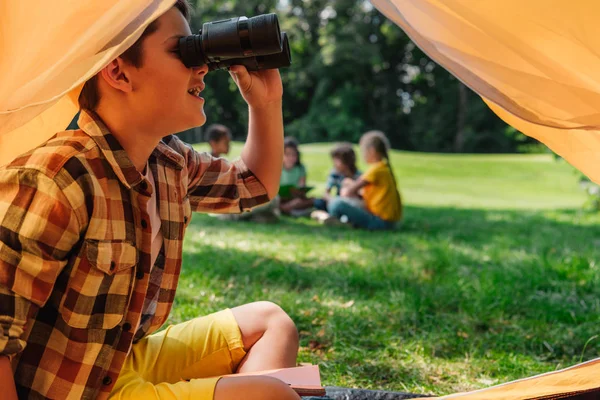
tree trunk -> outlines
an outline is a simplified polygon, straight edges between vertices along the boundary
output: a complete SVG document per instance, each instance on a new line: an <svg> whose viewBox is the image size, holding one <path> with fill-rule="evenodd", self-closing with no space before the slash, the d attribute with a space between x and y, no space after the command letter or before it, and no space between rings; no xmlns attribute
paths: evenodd
<svg viewBox="0 0 600 400"><path fill-rule="evenodd" d="M467 89L465 85L458 81L458 97L457 120L457 127L456 134L454 142L454 151L458 153L462 152L464 148L465 139L465 134L467 110Z"/></svg>

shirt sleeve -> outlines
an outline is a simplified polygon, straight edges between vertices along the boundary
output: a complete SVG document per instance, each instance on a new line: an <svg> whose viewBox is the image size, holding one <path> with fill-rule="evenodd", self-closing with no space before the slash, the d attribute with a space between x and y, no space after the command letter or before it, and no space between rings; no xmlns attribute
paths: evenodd
<svg viewBox="0 0 600 400"><path fill-rule="evenodd" d="M365 172L360 178L365 181L371 183L375 183L377 182L377 178L378 168L376 167L369 167Z"/></svg>
<svg viewBox="0 0 600 400"><path fill-rule="evenodd" d="M0 262L0 354L11 355L23 349L24 343L22 336L27 319L46 303L53 289L55 280L66 264L68 255L79 239L79 224L70 203L54 181L37 170L3 169L0 174Z"/></svg>
<svg viewBox="0 0 600 400"><path fill-rule="evenodd" d="M0 285L0 355L11 356L20 352L25 348L26 344L23 335L28 317L32 313L37 312L38 307L29 301Z"/></svg>
<svg viewBox="0 0 600 400"><path fill-rule="evenodd" d="M188 173L188 193L193 211L201 212L226 213L238 213L249 210L257 206L268 202L269 200L266 189L258 179L247 167L241 158L231 162L222 158L214 158L210 154L198 152L185 143L184 156Z"/></svg>

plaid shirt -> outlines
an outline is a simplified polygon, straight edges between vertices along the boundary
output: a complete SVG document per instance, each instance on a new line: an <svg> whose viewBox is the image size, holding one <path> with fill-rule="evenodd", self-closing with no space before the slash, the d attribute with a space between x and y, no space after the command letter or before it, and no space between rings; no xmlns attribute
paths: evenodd
<svg viewBox="0 0 600 400"><path fill-rule="evenodd" d="M150 266L151 230L147 206L152 187L135 168L116 139L93 113L84 111L79 120L81 130L60 132L44 145L21 156L0 170L0 354L11 356L17 390L20 398L105 398L109 394L133 343L158 329L169 316L180 272L184 232L190 221L192 211L221 212L241 212L269 200L264 187L240 160L232 163L197 152L174 136L167 137L160 142L149 159L156 186L163 244L154 266Z"/></svg>

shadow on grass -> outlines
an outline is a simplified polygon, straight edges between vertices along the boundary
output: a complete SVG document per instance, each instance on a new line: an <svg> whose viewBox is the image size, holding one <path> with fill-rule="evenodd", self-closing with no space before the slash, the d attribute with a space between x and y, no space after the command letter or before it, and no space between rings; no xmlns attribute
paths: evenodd
<svg viewBox="0 0 600 400"><path fill-rule="evenodd" d="M376 251L389 251L402 246L404 236L410 235L431 241L436 240L451 241L457 244L510 246L514 249L525 249L529 251L563 253L600 247L600 215L591 215L576 210L534 211L512 210L498 210L416 207L405 207L405 221L394 231L373 232L342 228L326 228L306 219L297 219L285 218L279 224L263 225L246 222L229 222L198 215L194 220L203 219L196 226L209 226L227 231L246 232L249 238L260 232L285 235L286 240L293 241L305 239L308 235L315 241L359 241L363 247L368 247Z"/></svg>

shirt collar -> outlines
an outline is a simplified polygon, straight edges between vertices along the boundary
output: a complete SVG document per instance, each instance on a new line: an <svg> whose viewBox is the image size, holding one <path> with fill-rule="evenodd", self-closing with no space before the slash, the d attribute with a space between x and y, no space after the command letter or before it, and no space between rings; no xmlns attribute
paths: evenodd
<svg viewBox="0 0 600 400"><path fill-rule="evenodd" d="M143 180L143 176L135 167L127 154L115 136L111 134L106 126L97 114L89 110L81 110L78 122L79 127L94 140L102 152L120 181L129 189L138 184ZM151 155L163 160L178 169L182 169L184 165L184 158L173 150L161 140Z"/></svg>

